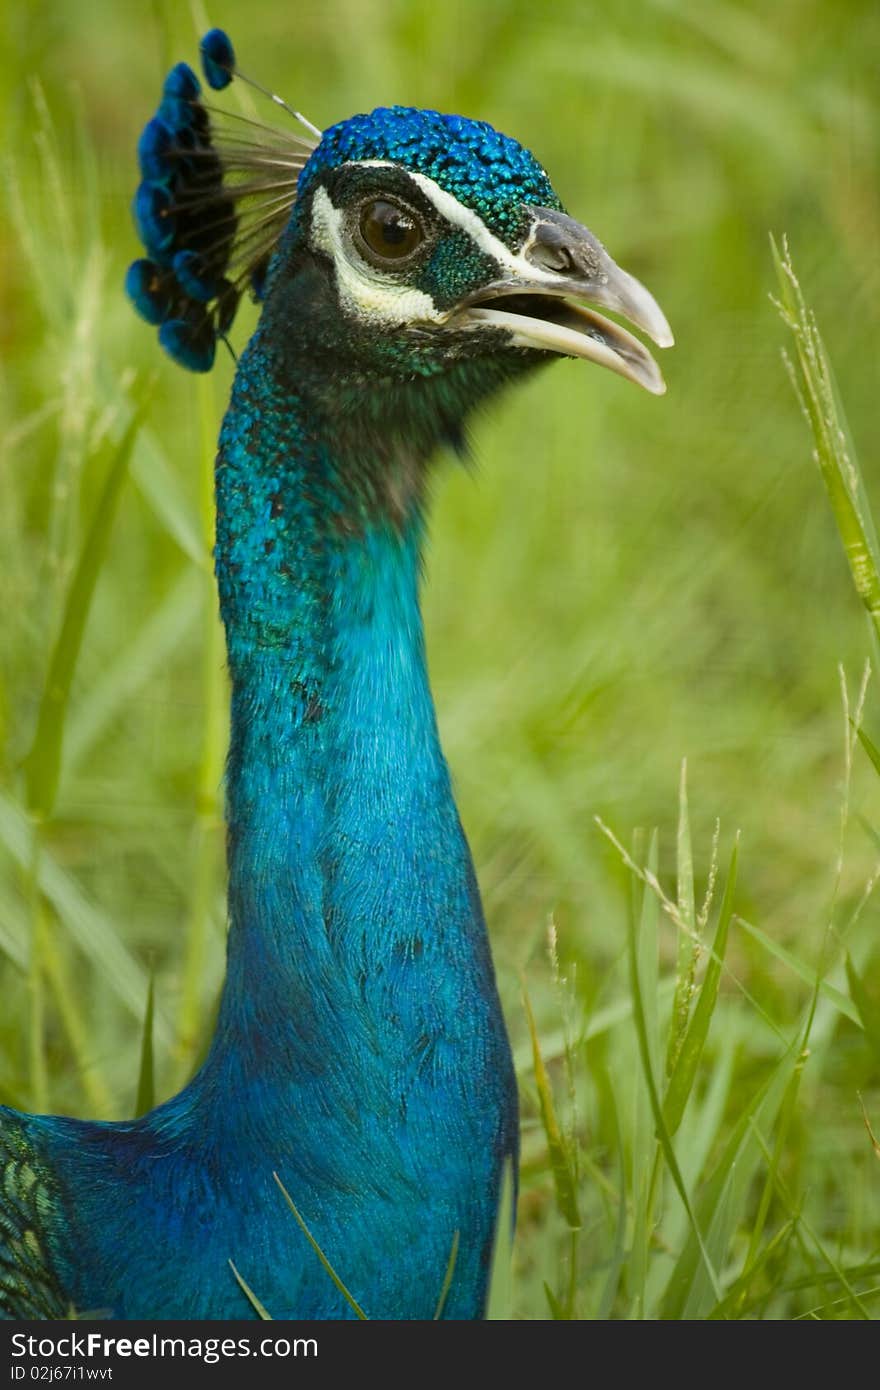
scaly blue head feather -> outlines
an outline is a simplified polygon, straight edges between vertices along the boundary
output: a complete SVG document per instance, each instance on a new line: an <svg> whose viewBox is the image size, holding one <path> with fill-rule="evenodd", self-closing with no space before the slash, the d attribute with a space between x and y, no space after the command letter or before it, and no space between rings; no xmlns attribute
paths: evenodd
<svg viewBox="0 0 880 1390"><path fill-rule="evenodd" d="M529 219L524 210L530 205L561 209L562 205L547 174L532 153L512 138L496 130L489 123L430 110L395 106L357 115L328 128L299 179L300 198L327 171L350 162L387 161L429 177L464 206L471 209L512 249L521 242Z"/></svg>

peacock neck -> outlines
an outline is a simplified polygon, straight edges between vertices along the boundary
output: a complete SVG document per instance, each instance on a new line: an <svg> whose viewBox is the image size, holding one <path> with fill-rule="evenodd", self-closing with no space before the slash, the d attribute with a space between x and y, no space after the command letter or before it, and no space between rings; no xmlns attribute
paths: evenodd
<svg viewBox="0 0 880 1390"><path fill-rule="evenodd" d="M234 1051L237 1067L265 1054L275 1038L289 1075L337 1041L329 1034L342 1019L350 1042L352 1019L383 1011L389 963L423 949L422 934L438 922L447 939L479 933L480 971L485 968L481 915L470 858L454 805L428 684L418 595L422 533L420 462L400 450L380 460L348 448L341 458L334 440L314 430L315 408L277 378L257 345L242 362L222 436L217 471L217 573L232 683L231 737L227 784L230 931L227 981L214 1052ZM387 1024L377 1017L368 1022L370 1036ZM424 1030L424 1018L413 1015L413 1027Z"/></svg>

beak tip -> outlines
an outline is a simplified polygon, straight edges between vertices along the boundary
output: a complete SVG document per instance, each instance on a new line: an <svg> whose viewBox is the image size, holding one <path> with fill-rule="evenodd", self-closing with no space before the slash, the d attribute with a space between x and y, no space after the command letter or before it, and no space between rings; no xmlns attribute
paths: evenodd
<svg viewBox="0 0 880 1390"><path fill-rule="evenodd" d="M647 314L641 326L658 348L665 349L674 346L675 341L673 333L666 317L660 309L655 300L651 299L650 308L651 312Z"/></svg>

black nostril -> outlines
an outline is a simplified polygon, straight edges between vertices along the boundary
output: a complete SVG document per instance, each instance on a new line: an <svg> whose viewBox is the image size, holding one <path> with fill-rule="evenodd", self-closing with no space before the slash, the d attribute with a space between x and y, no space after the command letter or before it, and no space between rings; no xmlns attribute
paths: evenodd
<svg viewBox="0 0 880 1390"><path fill-rule="evenodd" d="M574 259L563 233L551 224L541 223L533 232L534 239L526 254L530 261L541 268L563 274L571 274L574 270Z"/></svg>

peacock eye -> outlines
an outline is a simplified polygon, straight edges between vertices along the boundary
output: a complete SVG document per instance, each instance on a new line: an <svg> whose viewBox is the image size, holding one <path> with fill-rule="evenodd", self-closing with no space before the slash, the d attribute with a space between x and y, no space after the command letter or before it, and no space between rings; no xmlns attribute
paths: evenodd
<svg viewBox="0 0 880 1390"><path fill-rule="evenodd" d="M410 210L386 200L379 199L365 205L360 215L359 230L365 246L372 255L384 261L399 262L411 256L424 240L425 234L420 222Z"/></svg>

